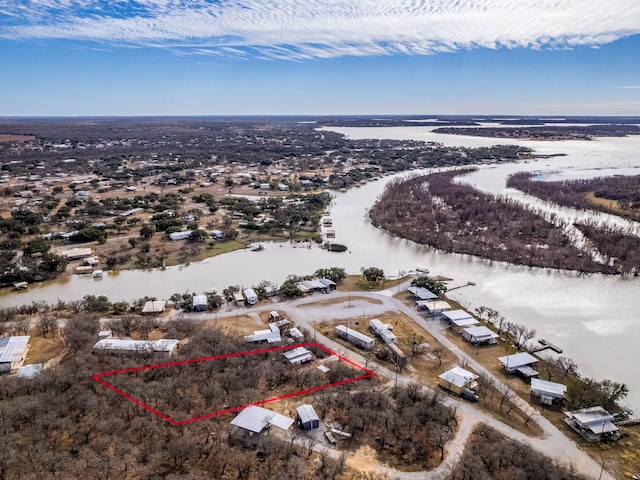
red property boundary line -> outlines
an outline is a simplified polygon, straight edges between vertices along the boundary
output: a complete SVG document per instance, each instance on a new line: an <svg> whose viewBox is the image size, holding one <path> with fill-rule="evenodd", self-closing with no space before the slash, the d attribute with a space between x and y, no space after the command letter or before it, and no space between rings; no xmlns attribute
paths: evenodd
<svg viewBox="0 0 640 480"><path fill-rule="evenodd" d="M143 366L109 371L96 374L90 377L95 381L170 423L175 426L182 425L241 410L251 405L257 406L318 391L329 388L362 380L375 376L374 372L335 352L315 342L306 342L308 343L275 347L214 356ZM215 412L201 416L178 421L158 411L141 401L108 383L102 378L110 375L140 371L215 360L290 349L310 346L316 347L364 372L364 374L359 376L275 397L249 404L239 406Z"/></svg>

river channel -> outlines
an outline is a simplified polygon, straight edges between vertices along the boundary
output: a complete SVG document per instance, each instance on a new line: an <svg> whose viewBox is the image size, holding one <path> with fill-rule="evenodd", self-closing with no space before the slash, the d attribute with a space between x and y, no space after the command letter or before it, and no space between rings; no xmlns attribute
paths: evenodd
<svg viewBox="0 0 640 480"><path fill-rule="evenodd" d="M630 389L628 403L636 412L640 412L640 377L634 366L640 364L640 278L625 278L595 274L588 275L512 266L456 254L448 254L385 234L370 225L365 214L390 178L386 177L359 188L336 194L330 209L337 242L348 245L349 252L331 253L314 246L307 248L288 243L266 243L263 252L238 251L181 267L171 267L164 270L111 272L100 280L78 275L30 286L27 290L19 292L6 290L0 293L0 301L3 306L16 305L37 301L76 300L87 294L105 294L112 301L137 299L147 295L163 299L177 292L200 292L229 285L252 286L266 279L280 284L289 273L308 274L321 267L340 266L355 274L361 267L378 266L390 275L413 269L418 265L426 265L433 274L441 274L452 278L451 288L471 282L475 284L451 291L450 296L470 309L483 305L496 309L510 321L522 323L537 330L538 336L564 348L564 354L577 362L583 375L627 383ZM638 174L640 165L640 136L623 138L607 138L589 142L572 141L552 142L508 141L533 148L539 154L562 153L566 155L512 164L484 167L464 180L485 191L512 196L539 208L548 208L543 203L505 187L506 177L511 173L524 170L539 172L549 178L582 178L619 174ZM499 143L492 139L434 134L431 127L410 126L382 128L330 128L352 138L411 139L439 142L451 146L488 146ZM586 214L567 209L559 209L566 218L575 218ZM596 215L600 221L620 221L605 215Z"/></svg>

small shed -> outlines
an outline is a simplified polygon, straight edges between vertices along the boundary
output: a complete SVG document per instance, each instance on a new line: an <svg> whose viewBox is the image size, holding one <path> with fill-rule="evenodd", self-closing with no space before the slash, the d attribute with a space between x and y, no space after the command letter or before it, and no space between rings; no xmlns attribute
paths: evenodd
<svg viewBox="0 0 640 480"><path fill-rule="evenodd" d="M337 284L333 281L329 279L323 278L321 278L317 280L326 286L330 291L336 290L337 286Z"/></svg>
<svg viewBox="0 0 640 480"><path fill-rule="evenodd" d="M531 395L539 399L540 403L548 405L562 401L567 390L567 386L566 385L534 378L531 378Z"/></svg>
<svg viewBox="0 0 640 480"><path fill-rule="evenodd" d="M244 306L245 304L245 300L243 294L239 292L234 292L233 295L233 299L236 306Z"/></svg>
<svg viewBox="0 0 640 480"><path fill-rule="evenodd" d="M270 321L275 322L279 321L280 320L280 316L279 312L275 311L271 311L269 317L270 315Z"/></svg>
<svg viewBox="0 0 640 480"><path fill-rule="evenodd" d="M297 416L297 421L300 428L304 431L314 429L319 427L320 419L311 404L305 404L300 406L296 408Z"/></svg>
<svg viewBox="0 0 640 480"><path fill-rule="evenodd" d="M194 295L193 300L193 309L194 311L199 312L206 311L208 308L208 303L207 296L205 295Z"/></svg>
<svg viewBox="0 0 640 480"><path fill-rule="evenodd" d="M293 328L290 328L288 333L289 335L294 341L299 342L304 342L305 338L301 331L297 328L295 327L291 327Z"/></svg>
<svg viewBox="0 0 640 480"><path fill-rule="evenodd" d="M462 331L463 338L474 345L493 344L497 343L498 335L487 327L485 326L476 326L472 327L464 328Z"/></svg>
<svg viewBox="0 0 640 480"><path fill-rule="evenodd" d="M500 357L498 359L500 363L502 363L506 373L518 373L527 378L533 377L539 374L533 367L538 361L537 358L527 352L521 352L516 354Z"/></svg>

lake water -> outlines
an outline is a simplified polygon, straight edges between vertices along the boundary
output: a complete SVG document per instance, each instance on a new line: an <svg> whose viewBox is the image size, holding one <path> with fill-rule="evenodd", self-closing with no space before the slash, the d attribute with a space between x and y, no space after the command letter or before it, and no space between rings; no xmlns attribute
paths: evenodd
<svg viewBox="0 0 640 480"><path fill-rule="evenodd" d="M388 177L344 193L336 193L330 208L337 242L347 244L349 252L331 253L317 247L301 248L289 243L267 243L262 252L238 251L182 267L172 267L162 271L126 271L108 274L101 280L76 275L30 287L21 293L7 290L0 293L1 305L16 305L41 300L49 301L81 299L85 294L105 294L113 301L141 298L146 295L165 298L176 292L199 292L235 284L247 287L268 279L280 284L290 273L307 274L321 267L340 266L355 274L361 267L378 266L390 276L425 264L433 274L442 274L453 278L452 287L472 281L476 284L452 291L450 296L470 309L483 305L494 308L509 321L523 323L538 330L538 338L544 338L564 349L564 354L577 362L584 375L624 382L630 387L629 406L640 412L640 378L633 366L640 363L640 350L637 343L640 338L640 278L579 274L512 266L434 250L403 239L393 238L370 225L365 214L388 182ZM610 138L589 142L570 141L550 142L509 141L529 147L542 154L562 153L566 156L505 165L485 167L463 179L485 191L514 196L527 203L546 208L543 203L505 187L506 176L520 170L543 172L550 178L585 178L617 174L638 174L640 165L640 136L625 138ZM330 128L354 138L414 139L437 142L450 146L488 146L499 143L491 139L430 133L433 127L410 126L381 128ZM561 209L566 218L576 218L585 214L569 209ZM627 223L601 214L601 220Z"/></svg>

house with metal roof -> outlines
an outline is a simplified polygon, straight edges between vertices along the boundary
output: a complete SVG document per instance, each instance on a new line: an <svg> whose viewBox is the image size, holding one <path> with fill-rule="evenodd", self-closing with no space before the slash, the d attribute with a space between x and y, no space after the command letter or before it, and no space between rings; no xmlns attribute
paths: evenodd
<svg viewBox="0 0 640 480"><path fill-rule="evenodd" d="M287 351L282 354L291 364L298 364L305 363L311 361L315 359L315 357L311 351L304 347L298 347Z"/></svg>
<svg viewBox="0 0 640 480"><path fill-rule="evenodd" d="M487 327L485 326L471 326L473 327L462 328L462 334L463 338L474 345L493 344L497 343L498 334L497 334Z"/></svg>
<svg viewBox="0 0 640 480"><path fill-rule="evenodd" d="M0 373L6 373L15 372L25 361L29 346L29 342L30 336L13 336L0 339Z"/></svg>
<svg viewBox="0 0 640 480"><path fill-rule="evenodd" d="M285 431L289 429L295 420L285 416L264 408L253 405L243 409L231 422L232 425L238 428L243 436L246 443L253 446L260 444L261 435L264 431L268 431L273 426L277 427Z"/></svg>
<svg viewBox="0 0 640 480"><path fill-rule="evenodd" d="M142 311L143 314L156 314L164 312L167 302L163 300L156 300L154 301L147 301L144 305Z"/></svg>
<svg viewBox="0 0 640 480"><path fill-rule="evenodd" d="M94 351L102 352L121 353L132 352L159 353L171 355L175 352L180 341L176 339L142 340L136 340L112 338L106 338L98 341L93 347Z"/></svg>
<svg viewBox="0 0 640 480"><path fill-rule="evenodd" d="M439 375L439 385L444 388L460 396L465 389L469 389L474 390L477 386L478 375L468 371L460 367L457 366Z"/></svg>
<svg viewBox="0 0 640 480"><path fill-rule="evenodd" d="M617 439L619 436L618 428L613 422L614 418L610 413L600 406L597 406L578 410L565 412L565 422L575 431L588 441L600 441L612 439Z"/></svg>
<svg viewBox="0 0 640 480"><path fill-rule="evenodd" d="M438 298L438 296L429 290L425 288L421 287L415 287L413 286L408 288L408 290L414 297L418 301L432 301Z"/></svg>
<svg viewBox="0 0 640 480"><path fill-rule="evenodd" d="M375 340L374 339L355 330L351 329L344 325L337 325L334 330L337 336L344 339L353 344L362 348L369 349L373 348L375 344Z"/></svg>
<svg viewBox="0 0 640 480"><path fill-rule="evenodd" d="M539 375L539 372L534 369L533 367L539 360L535 357L527 352L521 352L516 354L500 357L498 359L500 363L502 363L506 373L517 373L527 378L530 378Z"/></svg>
<svg viewBox="0 0 640 480"><path fill-rule="evenodd" d="M561 402L567 390L567 386L566 385L539 379L537 378L531 378L530 391L531 389L531 395L539 400L541 404L550 405Z"/></svg>

